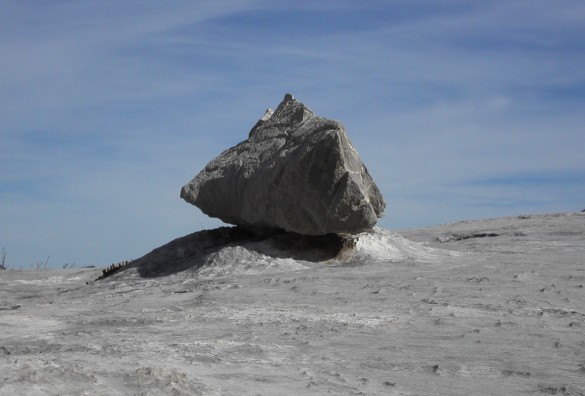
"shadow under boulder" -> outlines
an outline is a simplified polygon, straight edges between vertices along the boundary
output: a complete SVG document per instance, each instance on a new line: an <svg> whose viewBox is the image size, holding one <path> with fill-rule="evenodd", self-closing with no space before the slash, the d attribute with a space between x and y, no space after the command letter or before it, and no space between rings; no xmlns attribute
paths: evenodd
<svg viewBox="0 0 585 396"><path fill-rule="evenodd" d="M344 247L345 239L337 234L330 234L318 236L311 236L281 231L276 231L269 234L257 234L245 228L236 227L222 227L210 230L199 231L174 240L133 261L116 272L122 273L134 268L142 278L163 277L187 270L197 271L212 262L215 254L228 247L243 247L249 251L254 252L273 258L301 260L311 262L321 262L335 258Z"/></svg>

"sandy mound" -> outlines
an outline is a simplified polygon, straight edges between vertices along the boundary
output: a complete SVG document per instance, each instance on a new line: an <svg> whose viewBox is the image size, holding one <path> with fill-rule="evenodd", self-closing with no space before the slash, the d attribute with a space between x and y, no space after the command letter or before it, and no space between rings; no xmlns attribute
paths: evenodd
<svg viewBox="0 0 585 396"><path fill-rule="evenodd" d="M430 261L450 253L436 249L425 247L418 243L410 241L393 232L376 227L370 231L350 236L341 236L334 234L322 236L307 236L291 233L281 233L276 235L260 236L238 227L223 227L216 229L197 232L175 240L154 250L141 258L120 269L116 276L149 278L170 275L186 271L192 276L196 274L200 279L235 274L250 274L296 271L322 265L348 265L369 261L392 262L414 259L420 261Z"/></svg>

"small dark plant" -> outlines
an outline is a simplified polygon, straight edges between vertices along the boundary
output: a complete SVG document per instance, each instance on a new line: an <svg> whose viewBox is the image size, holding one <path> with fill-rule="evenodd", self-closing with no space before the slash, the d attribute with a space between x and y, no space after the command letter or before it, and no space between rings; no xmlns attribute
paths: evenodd
<svg viewBox="0 0 585 396"><path fill-rule="evenodd" d="M50 257L51 256L47 256L47 258L43 261L38 261L36 264L36 269L39 270L43 269L47 269L48 264Z"/></svg>
<svg viewBox="0 0 585 396"><path fill-rule="evenodd" d="M2 251L2 252L0 256L0 270L6 270L6 258L7 254L3 246Z"/></svg>
<svg viewBox="0 0 585 396"><path fill-rule="evenodd" d="M133 261L134 260L129 260L114 264L113 264L106 268L102 270L102 275L98 277L95 281L101 280L115 273L125 266ZM85 283L87 284L94 283L89 281Z"/></svg>

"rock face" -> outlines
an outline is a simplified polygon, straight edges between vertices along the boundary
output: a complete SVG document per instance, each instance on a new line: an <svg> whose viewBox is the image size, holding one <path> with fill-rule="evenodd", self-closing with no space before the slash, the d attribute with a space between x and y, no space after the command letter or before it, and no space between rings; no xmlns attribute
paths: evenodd
<svg viewBox="0 0 585 396"><path fill-rule="evenodd" d="M278 229L309 235L322 235L330 233L345 233L354 234L370 229L383 214L385 203L381 194L348 138L344 128L340 122L316 116L308 107L287 94L274 112L269 109L250 131L248 139L225 151L213 160L190 182L181 189L181 198L201 209L207 215L221 219L225 222L259 230Z"/></svg>

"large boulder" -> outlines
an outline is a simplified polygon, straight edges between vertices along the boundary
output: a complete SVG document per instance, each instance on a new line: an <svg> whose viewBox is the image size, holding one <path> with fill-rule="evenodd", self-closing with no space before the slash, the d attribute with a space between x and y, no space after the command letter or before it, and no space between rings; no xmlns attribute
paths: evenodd
<svg viewBox="0 0 585 396"><path fill-rule="evenodd" d="M381 194L348 138L344 128L340 122L316 116L308 107L287 94L274 112L269 109L250 131L248 139L225 151L213 160L190 182L181 189L181 198L196 206L209 216L216 217L226 222L258 230L279 229L309 235L322 235L330 233L343 233L354 234L370 229L383 214L385 203Z"/></svg>

